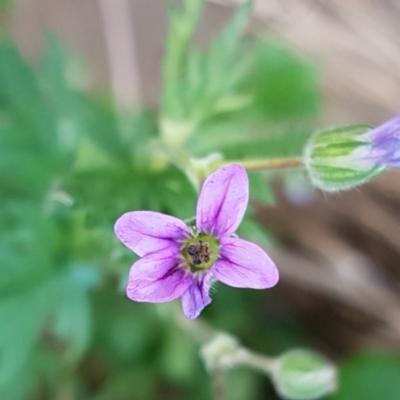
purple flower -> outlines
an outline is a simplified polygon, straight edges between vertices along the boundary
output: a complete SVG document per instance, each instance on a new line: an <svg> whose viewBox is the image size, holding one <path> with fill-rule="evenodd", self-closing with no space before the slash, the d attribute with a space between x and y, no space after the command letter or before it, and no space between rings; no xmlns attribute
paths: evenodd
<svg viewBox="0 0 400 400"><path fill-rule="evenodd" d="M129 212L121 216L115 224L115 233L124 244L141 257L131 268L126 292L129 298L136 301L156 303L169 301L181 297L183 312L188 319L195 319L211 301L210 290L213 281L217 280L234 287L264 289L274 286L279 278L275 264L261 248L250 242L232 236L238 227L245 213L249 198L248 179L245 169L239 165L233 164L219 169L208 177L203 186L198 200L195 226L189 226L184 222L174 217L151 211L139 211Z"/></svg>

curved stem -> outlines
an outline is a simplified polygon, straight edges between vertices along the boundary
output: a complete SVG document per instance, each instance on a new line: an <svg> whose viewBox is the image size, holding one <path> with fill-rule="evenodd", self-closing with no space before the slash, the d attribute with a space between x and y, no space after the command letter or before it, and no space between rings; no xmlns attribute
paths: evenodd
<svg viewBox="0 0 400 400"><path fill-rule="evenodd" d="M203 320L200 317L195 320L188 320L182 316L181 312L175 312L174 315L176 324L189 335L193 339L201 345L203 358L210 372L220 372L233 367L244 366L267 373L270 373L273 358L255 352L237 342L235 337L225 332L215 330ZM204 351L207 347L212 349L212 351Z"/></svg>

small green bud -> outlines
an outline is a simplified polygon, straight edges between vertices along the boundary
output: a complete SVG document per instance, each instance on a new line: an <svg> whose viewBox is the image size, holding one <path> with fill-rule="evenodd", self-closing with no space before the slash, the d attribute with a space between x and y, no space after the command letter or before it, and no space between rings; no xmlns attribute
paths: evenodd
<svg viewBox="0 0 400 400"><path fill-rule="evenodd" d="M316 352L299 349L297 350L292 350L282 355L273 361L271 369L271 377L277 391L284 399L293 400L310 400L317 399L330 393L336 389L337 374L335 366L328 360Z"/></svg>
<svg viewBox="0 0 400 400"><path fill-rule="evenodd" d="M327 130L318 132L311 137L306 146L304 156L304 163L314 186L324 191L332 192L342 190L349 189L365 182L381 173L386 169L385 165L376 162L371 156L371 151L372 145L368 138L367 133L371 132L371 127L364 125L357 125Z"/></svg>
<svg viewBox="0 0 400 400"><path fill-rule="evenodd" d="M239 347L239 343L237 339L231 335L221 332L216 334L212 339L204 344L201 349L201 355L203 359L208 370L231 367L232 365L232 356L238 351Z"/></svg>

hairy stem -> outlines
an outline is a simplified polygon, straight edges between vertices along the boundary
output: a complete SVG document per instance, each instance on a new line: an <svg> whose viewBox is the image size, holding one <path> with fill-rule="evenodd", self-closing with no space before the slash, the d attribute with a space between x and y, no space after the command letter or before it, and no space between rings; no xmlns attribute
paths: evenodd
<svg viewBox="0 0 400 400"><path fill-rule="evenodd" d="M286 158L264 159L226 160L223 161L214 166L217 168L234 163L240 164L249 171L256 170L265 170L284 169L299 168L303 167L303 161L301 157L293 157L291 158Z"/></svg>

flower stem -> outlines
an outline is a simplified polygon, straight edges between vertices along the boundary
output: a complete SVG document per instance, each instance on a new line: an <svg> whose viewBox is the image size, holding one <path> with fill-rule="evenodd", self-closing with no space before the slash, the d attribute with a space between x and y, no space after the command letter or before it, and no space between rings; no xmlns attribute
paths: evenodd
<svg viewBox="0 0 400 400"><path fill-rule="evenodd" d="M216 330L206 322L200 318L193 320L187 320L175 306L169 310L173 313L168 315L172 316L178 326L190 337L200 345L200 353L206 368L210 374L215 400L225 400L227 395L225 376L226 371L232 368L241 366L259 371L270 376L272 368L273 358L257 353L250 349L241 345L235 337L223 331Z"/></svg>
<svg viewBox="0 0 400 400"><path fill-rule="evenodd" d="M247 348L241 346L229 359L224 360L234 366L245 366L257 370L261 371L268 374L270 372L271 366L273 359L264 355L256 353Z"/></svg>
<svg viewBox="0 0 400 400"><path fill-rule="evenodd" d="M212 376L212 381L215 398L215 400L226 400L226 389L225 376L225 372L223 369L219 368L215 370L214 369Z"/></svg>
<svg viewBox="0 0 400 400"><path fill-rule="evenodd" d="M255 352L239 343L222 350L221 345L226 347L226 341L222 342L218 339L224 335L228 338L235 339L233 336L224 332L215 330L203 320L200 317L195 320L187 320L177 311L174 315L176 324L183 330L195 341L199 343L202 347L208 346L214 342L219 342L215 348L219 350L213 355L212 366L211 370L222 370L240 366L244 366L261 371L268 374L270 371L273 358ZM202 351L202 356L207 364L209 352Z"/></svg>
<svg viewBox="0 0 400 400"><path fill-rule="evenodd" d="M284 169L299 168L303 167L303 161L301 157L290 157L292 158L259 159L229 160L225 160L213 165L217 168L234 163L242 165L245 169L249 171L256 170L265 170Z"/></svg>

